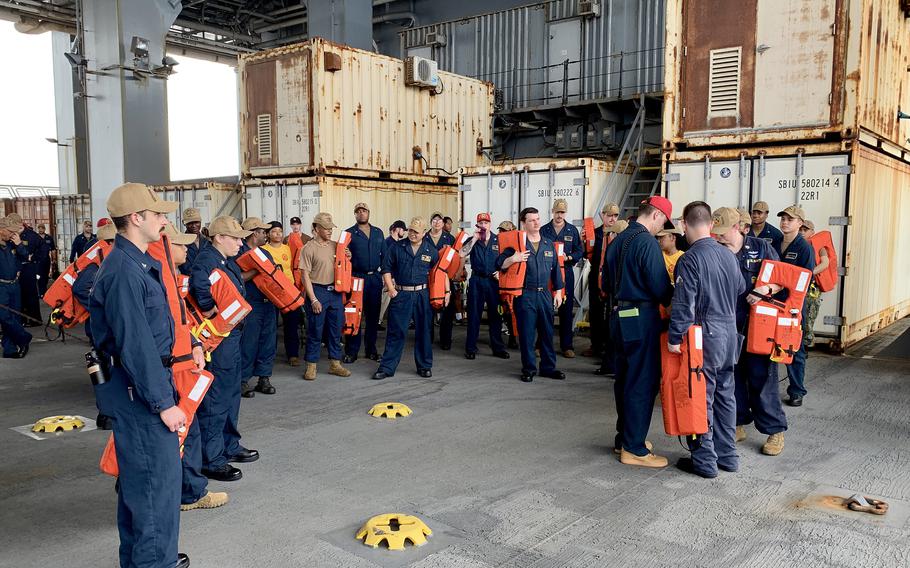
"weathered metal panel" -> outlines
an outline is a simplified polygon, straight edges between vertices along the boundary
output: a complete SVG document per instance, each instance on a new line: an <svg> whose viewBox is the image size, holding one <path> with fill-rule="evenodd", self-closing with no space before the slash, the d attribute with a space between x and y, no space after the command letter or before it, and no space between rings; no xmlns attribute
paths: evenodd
<svg viewBox="0 0 910 568"><path fill-rule="evenodd" d="M176 182L164 185L152 186L153 191L162 193L162 199L169 201L176 201L179 205L178 210L168 216L169 220L181 231L183 227L182 218L184 209L195 208L199 210L203 225L210 223L216 216L229 215L239 218L241 213L241 193L239 184L235 183L194 181L192 182Z"/></svg>
<svg viewBox="0 0 910 568"><path fill-rule="evenodd" d="M269 123L273 129L277 112L276 95L276 61L268 60L242 66L239 71L241 79L240 86L240 135L242 171L246 172L251 168L268 167L278 163L278 153L272 137L267 158L260 158L267 152L260 151L260 142L258 137L257 118L263 115L270 115Z"/></svg>
<svg viewBox="0 0 910 568"><path fill-rule="evenodd" d="M321 173L330 168L435 176L444 171L455 172L458 168L483 163L477 145L490 146L493 105L492 84L444 72L440 73L441 86L435 91L405 85L405 63L400 60L317 39L305 43L265 51L242 57L240 63L243 99L243 155L242 172L245 177L273 177ZM253 138L258 110L253 105L257 97L263 100L262 109L273 103L273 158L260 166ZM252 70L263 65L277 66L280 86L265 84L272 92L268 95L259 95L259 86L252 83ZM419 148L424 159L414 158L414 148Z"/></svg>
<svg viewBox="0 0 910 568"><path fill-rule="evenodd" d="M85 220L92 221L91 212L91 196L83 194L58 196L53 199L54 211L54 224L47 229L56 240L58 252L58 270L62 272L66 268L73 241L77 235L82 232L82 225Z"/></svg>
<svg viewBox="0 0 910 568"><path fill-rule="evenodd" d="M673 202L674 216L680 216L685 205L693 201L704 201L713 207L726 206L748 206L749 196L751 188L751 160L744 158L740 160L706 160L687 162L675 162L668 164L667 172L674 175L667 177L665 195Z"/></svg>

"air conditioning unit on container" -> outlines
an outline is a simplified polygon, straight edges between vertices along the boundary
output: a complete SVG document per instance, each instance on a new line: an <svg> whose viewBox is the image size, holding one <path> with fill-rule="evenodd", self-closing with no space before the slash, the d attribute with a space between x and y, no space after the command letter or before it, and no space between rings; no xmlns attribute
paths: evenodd
<svg viewBox="0 0 910 568"><path fill-rule="evenodd" d="M422 57L412 56L405 59L405 85L434 88L438 86L439 82L437 62Z"/></svg>
<svg viewBox="0 0 910 568"><path fill-rule="evenodd" d="M578 12L579 16L596 17L600 15L601 6L599 1L595 0L580 0L578 7Z"/></svg>
<svg viewBox="0 0 910 568"><path fill-rule="evenodd" d="M442 33L438 32L428 32L425 37L424 45L433 46L444 46L447 44L447 40L446 36Z"/></svg>

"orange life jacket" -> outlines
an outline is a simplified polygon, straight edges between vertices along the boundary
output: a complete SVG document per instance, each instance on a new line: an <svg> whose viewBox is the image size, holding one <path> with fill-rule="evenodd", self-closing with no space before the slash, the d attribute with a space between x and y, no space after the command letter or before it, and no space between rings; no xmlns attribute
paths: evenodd
<svg viewBox="0 0 910 568"><path fill-rule="evenodd" d="M661 340L661 352L662 374L660 393L664 424L666 433L672 436L690 436L708 433L706 381L703 368L703 356L702 327L693 324L683 337L681 345L681 355L670 353L668 349L668 334L663 332Z"/></svg>
<svg viewBox="0 0 910 568"><path fill-rule="evenodd" d="M351 260L347 258L346 251L351 241L352 236L350 232L346 231L342 231L336 245L334 279L334 290L337 292L348 293L352 291L352 283L353 277Z"/></svg>
<svg viewBox="0 0 910 568"><path fill-rule="evenodd" d="M768 297L751 306L746 341L747 352L763 355L770 355L772 361L788 364L792 363L793 357L800 348L802 339L801 325L801 313L804 300L808 290L812 274L810 270L780 261L763 260L755 283L756 287L772 284L776 284L788 290L788 297L784 302Z"/></svg>
<svg viewBox="0 0 910 568"><path fill-rule="evenodd" d="M514 333L518 336L518 327L513 305L514 299L522 294L527 267L526 262L518 262L503 270L499 270L499 290L500 298L507 311L511 313ZM499 233L498 238L500 250L512 249L517 252L526 252L526 231L513 230Z"/></svg>
<svg viewBox="0 0 910 568"><path fill-rule="evenodd" d="M556 252L556 255L561 276L564 283L566 282L565 278L566 271L565 264L566 256L564 243L560 241L554 241L554 248ZM556 293L553 289L553 285L551 281L547 283L552 295L555 297Z"/></svg>
<svg viewBox="0 0 910 568"><path fill-rule="evenodd" d="M190 316L193 318L192 333L202 344L204 350L209 353L215 350L220 343L250 312L252 308L233 284L227 274L219 269L214 269L208 278L211 284L211 294L218 312L210 318L205 318L201 309L191 295L186 298Z"/></svg>
<svg viewBox="0 0 910 568"><path fill-rule="evenodd" d="M257 287L283 314L300 308L305 303L305 297L302 293L285 274L260 248L256 247L237 257L235 262L244 271L258 271L252 281Z"/></svg>
<svg viewBox="0 0 910 568"><path fill-rule="evenodd" d="M175 371L173 376L179 399L178 406L185 414L187 418L185 427L178 431L179 448L181 457L183 457L184 443L198 407L214 380L214 376L209 371L203 370L200 374L196 374L189 370ZM114 435L111 434L103 451L99 466L102 472L115 477L119 475L119 467L116 456Z"/></svg>
<svg viewBox="0 0 910 568"><path fill-rule="evenodd" d="M149 244L148 251L150 256L162 264L162 278L164 282L167 299L172 318L175 324L175 340L172 350L173 364L172 368L175 374L182 370L189 370L195 368L195 364L192 359L191 320L180 290L178 276L185 276L176 271L170 252L170 245L167 236L162 234L160 240Z"/></svg>
<svg viewBox="0 0 910 568"><path fill-rule="evenodd" d="M102 240L95 243L71 264L66 269L49 287L43 297L43 301L52 308L51 320L57 325L67 328L71 328L86 321L89 316L88 310L78 302L73 293L72 288L79 273L92 263L100 267L104 258L110 251L112 245Z"/></svg>
<svg viewBox="0 0 910 568"><path fill-rule="evenodd" d="M585 258L592 259L594 251L596 239L594 224L594 219L591 217L587 217L583 219L583 227L585 250Z"/></svg>
<svg viewBox="0 0 910 568"><path fill-rule="evenodd" d="M460 256L458 251L451 246L445 245L440 249L438 261L432 268L428 276L429 297L431 308L436 311L441 311L444 307L445 294L446 286L446 278L452 279L452 272L453 266L455 274L460 268Z"/></svg>
<svg viewBox="0 0 910 568"><path fill-rule="evenodd" d="M352 289L344 306L344 318L343 335L358 335L360 331L363 305L364 278L354 277L352 281Z"/></svg>
<svg viewBox="0 0 910 568"><path fill-rule="evenodd" d="M815 252L816 265L821 262L821 250L826 250L828 258L828 266L824 271L815 275L815 280L820 291L825 292L831 291L837 284L839 276L838 271L837 255L833 244L831 232L827 231L822 231L813 235L809 240L812 245Z"/></svg>
<svg viewBox="0 0 910 568"><path fill-rule="evenodd" d="M302 271L300 268L300 258L302 249L304 245L301 234L293 232L288 237L288 243L291 253L291 265L294 285L299 289L303 289Z"/></svg>
<svg viewBox="0 0 910 568"><path fill-rule="evenodd" d="M452 246L455 250L460 252L465 244L472 239L472 235L465 233L462 229L455 237L455 241Z"/></svg>

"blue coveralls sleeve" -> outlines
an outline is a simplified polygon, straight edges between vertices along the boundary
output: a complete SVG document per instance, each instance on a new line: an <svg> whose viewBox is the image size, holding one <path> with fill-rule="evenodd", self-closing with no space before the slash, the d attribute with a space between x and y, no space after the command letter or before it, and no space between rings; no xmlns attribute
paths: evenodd
<svg viewBox="0 0 910 568"><path fill-rule="evenodd" d="M673 345L679 345L690 326L695 323L695 309L697 300L698 286L697 272L688 264L695 264L684 254L675 267L676 285L672 297L671 313L668 337L668 342ZM739 285L744 286L743 280L738 278Z"/></svg>
<svg viewBox="0 0 910 568"><path fill-rule="evenodd" d="M156 343L146 317L146 307L144 299L148 294L146 282L129 278L116 278L109 281L110 285L105 296L103 308L114 339L116 351L119 355L120 363L128 373L139 395L148 405L151 412L158 413L175 405L174 395L169 372L163 365L160 357L154 347ZM167 309L165 302L161 307Z"/></svg>
<svg viewBox="0 0 910 568"><path fill-rule="evenodd" d="M211 285L209 278L211 271L203 262L197 262L191 267L190 280L190 292L195 299L201 310L207 311L215 307L215 302L211 294Z"/></svg>
<svg viewBox="0 0 910 568"><path fill-rule="evenodd" d="M668 306L674 295L674 290L673 285L666 276L666 267L662 257L659 247L653 238L646 240L639 236L638 239L645 242L644 246L640 245L636 247L639 255L640 262L639 266L645 267L644 274L647 280L647 288L651 290L661 305ZM686 258L684 254L682 258Z"/></svg>
<svg viewBox="0 0 910 568"><path fill-rule="evenodd" d="M572 233L573 239L567 251L565 251L567 255L571 257L571 261L567 259L566 266L575 266L577 262L583 258L584 253L583 244L578 230L574 225L570 225L570 232Z"/></svg>
<svg viewBox="0 0 910 568"><path fill-rule="evenodd" d="M496 257L494 265L496 270L498 271L502 269L502 266L505 261L516 252L514 248L509 247L501 250L499 255Z"/></svg>
<svg viewBox="0 0 910 568"><path fill-rule="evenodd" d="M550 280L553 286L553 291L563 290L565 287L565 282L563 278L562 272L559 268L558 260L555 259L555 253L554 258L551 269ZM571 268L567 267L566 270L571 270Z"/></svg>
<svg viewBox="0 0 910 568"><path fill-rule="evenodd" d="M28 260L29 253L27 244L25 242L21 242L15 249L16 255L20 261L24 262Z"/></svg>
<svg viewBox="0 0 910 568"><path fill-rule="evenodd" d="M393 269L395 265L396 255L395 247L399 246L397 240L396 243L390 243L382 256L381 267L380 271L384 274L387 273L393 273Z"/></svg>
<svg viewBox="0 0 910 568"><path fill-rule="evenodd" d="M87 308L89 304L91 289L99 268L96 264L90 264L79 273L72 287L72 291L75 298L82 306Z"/></svg>

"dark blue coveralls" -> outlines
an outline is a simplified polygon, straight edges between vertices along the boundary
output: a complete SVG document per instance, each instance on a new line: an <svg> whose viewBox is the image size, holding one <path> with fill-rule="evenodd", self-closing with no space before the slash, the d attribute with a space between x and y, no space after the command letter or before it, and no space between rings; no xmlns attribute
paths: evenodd
<svg viewBox="0 0 910 568"><path fill-rule="evenodd" d="M369 238L356 224L346 230L352 234L351 242L348 247L350 251L353 277L364 278L363 303L363 318L365 322L365 332L346 337L345 354L355 358L359 355L362 335L365 346L365 356L378 354L376 345L383 286L381 271L383 255L386 248L386 242L383 231L377 227L371 225Z"/></svg>
<svg viewBox="0 0 910 568"><path fill-rule="evenodd" d="M514 299L513 306L515 312L522 363L522 373L536 374L538 371L534 345L540 345L540 373L546 377L556 371L556 358L553 346L553 298L548 284L552 284L554 291L563 290L565 286L559 267L553 242L542 235L535 250L530 240L526 238L526 247L530 254L526 262L526 270L522 294ZM517 251L510 247L502 250L496 261L498 271L506 260Z"/></svg>
<svg viewBox="0 0 910 568"><path fill-rule="evenodd" d="M38 274L38 259L40 251L44 244L43 239L30 227L26 226L20 235L21 241L27 245L28 257L22 264L19 275L22 304L22 312L37 321L28 320L28 325L39 325L42 320L40 309L37 278Z"/></svg>
<svg viewBox="0 0 910 568"><path fill-rule="evenodd" d="M612 337L620 342L616 355L616 370L614 388L617 411L617 433L614 444L638 456L646 456L649 452L644 443L650 426L655 398L659 389L661 375L660 352L660 336L662 328L659 305L669 305L674 289L669 279L659 245L644 226L633 219L626 230L619 234L607 250L605 262L605 286L609 284L616 306L610 320Z"/></svg>
<svg viewBox="0 0 910 568"><path fill-rule="evenodd" d="M601 271L601 265L600 258L602 249L604 245L604 228L602 224L594 230L594 246L590 263L588 286L589 299L588 318L590 327L591 349L595 356L600 355L606 346L611 344L608 337L608 328L604 300L600 294L599 276Z"/></svg>
<svg viewBox="0 0 910 568"><path fill-rule="evenodd" d="M48 233L42 236L39 234L42 243L36 256L36 261L38 273L37 285L39 296L43 297L47 288L51 265L50 252L57 250L53 239Z"/></svg>
<svg viewBox="0 0 910 568"><path fill-rule="evenodd" d="M97 275L88 306L93 337L102 357L109 357L112 363L108 382L94 387L97 404L102 413L113 417L113 432L119 469L118 522L120 537L120 562L122 567L171 567L177 560L180 506L181 468L177 433L169 431L158 414L176 405L177 393L166 361L171 357L174 340L174 323L169 310L160 263L118 234L113 250L105 259Z"/></svg>
<svg viewBox="0 0 910 568"><path fill-rule="evenodd" d="M454 322L456 308L454 302L450 302L440 313L440 318L439 323L440 331L439 344L444 349L448 349L451 347ZM442 231L439 238L438 242L434 243L431 238L428 231L424 238L427 243L438 251L442 249L445 245L454 246L455 242L455 237L446 231ZM435 329L431 324L430 329L431 341L435 339ZM407 240L406 238L401 240Z"/></svg>
<svg viewBox="0 0 910 568"><path fill-rule="evenodd" d="M215 378L206 395L202 400L196 414L202 439L203 469L213 469L226 465L231 456L238 454L243 449L240 443L241 436L238 430L242 372L242 362L240 345L245 322L241 321L211 354L211 363L207 366ZM210 274L216 268L225 272L240 294L245 295L245 288L239 268L232 259L227 259L213 246L203 246L193 265L190 278L190 291L202 311L207 311L216 306L211 294Z"/></svg>
<svg viewBox="0 0 910 568"><path fill-rule="evenodd" d="M477 345L483 312L486 305L489 328L490 345L494 354L505 352L506 348L502 338L502 316L499 311L500 302L498 281L492 275L497 271L496 260L500 253L497 235L491 232L485 242L476 240L469 254L471 270L468 286L467 308L468 314L468 325L465 352L475 354L478 350Z"/></svg>
<svg viewBox="0 0 910 568"><path fill-rule="evenodd" d="M754 421L757 430L766 435L787 431L787 422L778 390L778 365L770 361L769 356L749 353L746 349L741 349L740 358L734 370L736 383L737 425L746 425ZM751 307L747 302L748 294L754 287L762 261L766 259L777 261L779 257L771 245L762 239L746 236L742 247L736 256L747 289L737 300L736 320L739 333L745 337L748 330L748 318Z"/></svg>
<svg viewBox="0 0 910 568"><path fill-rule="evenodd" d="M814 270L816 266L814 249L810 243L799 234L784 251L782 243L776 248L781 261L810 270ZM808 354L805 342L801 342L800 348L794 356L791 364L787 365L789 380L787 392L790 398L801 398L807 394L805 386L805 370ZM808 294L804 301L802 309L802 321L807 322Z"/></svg>
<svg viewBox="0 0 910 568"><path fill-rule="evenodd" d="M27 245L23 242L16 246L10 241L0 241L0 328L2 328L2 348L4 357L12 357L29 344L32 338L31 334L23 328L19 315L2 307L7 307L12 310L20 311L21 303L21 295L19 283L21 264L28 256Z"/></svg>
<svg viewBox="0 0 910 568"><path fill-rule="evenodd" d="M186 262L178 268L181 273L187 276L191 276L192 267L200 251L211 245L210 241L202 235L198 235L198 244L194 242L186 246L187 253L186 258Z"/></svg>
<svg viewBox="0 0 910 568"><path fill-rule="evenodd" d="M87 308L89 305L91 290L100 267L94 263L91 263L78 273L75 281L72 286L72 292L74 297L82 306ZM87 323L85 326L85 332L90 341L93 339L91 329L91 325Z"/></svg>
<svg viewBox="0 0 910 568"><path fill-rule="evenodd" d="M773 249L779 251L783 240L783 233L776 227L767 222L766 222L760 234L756 235L752 228L747 235L756 238L763 240L772 246Z"/></svg>
<svg viewBox="0 0 910 568"><path fill-rule="evenodd" d="M561 231L557 233L552 220L541 227L540 234L551 241L559 241L564 243L565 263L565 278L564 301L558 311L560 326L560 347L561 351L573 350L573 312L575 301L575 282L574 267L579 260L583 259L584 251L583 245L579 232L575 226L566 221Z"/></svg>
<svg viewBox="0 0 910 568"><path fill-rule="evenodd" d="M252 281L245 284L245 298L252 307L252 312L244 319L241 337L241 382L248 382L253 376L260 377L271 377L277 350L277 332L278 310L258 288ZM238 257L252 249L244 242L240 249ZM273 260L270 253L265 248L260 248L267 258Z"/></svg>
<svg viewBox="0 0 910 568"><path fill-rule="evenodd" d="M69 259L69 263L74 262L78 256L80 256L97 241L97 237L93 234L89 237L85 237L84 233L81 233L75 237L71 247L71 251Z"/></svg>
<svg viewBox="0 0 910 568"><path fill-rule="evenodd" d="M394 375L402 355L409 323L412 319L415 323L415 342L414 353L416 366L418 371L431 369L433 360L431 333L432 321L432 310L429 303L428 276L431 269L438 260L438 252L431 241L423 239L415 255L410 241L406 237L389 246L383 259L382 272L391 274L397 287L424 286L421 290L413 291L399 290L396 296L390 300L388 311L387 339L378 370L390 376Z"/></svg>
<svg viewBox="0 0 910 568"><path fill-rule="evenodd" d="M678 262L675 269L675 288L672 300L668 342L673 345L680 345L691 324L702 326L704 371L706 381L708 432L702 436L700 446L691 453L695 471L715 476L719 465L728 471L737 471L739 463L735 440L736 408L734 370L740 346L736 325L736 312L739 299L746 289L736 258L727 248L709 236L694 242Z"/></svg>
<svg viewBox="0 0 910 568"><path fill-rule="evenodd" d="M311 280L314 295L321 305L320 313L316 314L313 310L312 303L307 296L304 308L307 319L307 333L304 358L307 363L317 363L320 357L321 345L325 342L330 360L341 360L342 356L341 339L344 316L344 307L343 294L335 291L333 283L319 283L315 282ZM304 250L309 246L320 246L314 238L304 246ZM336 241L332 241L327 245L334 251L336 247Z"/></svg>

